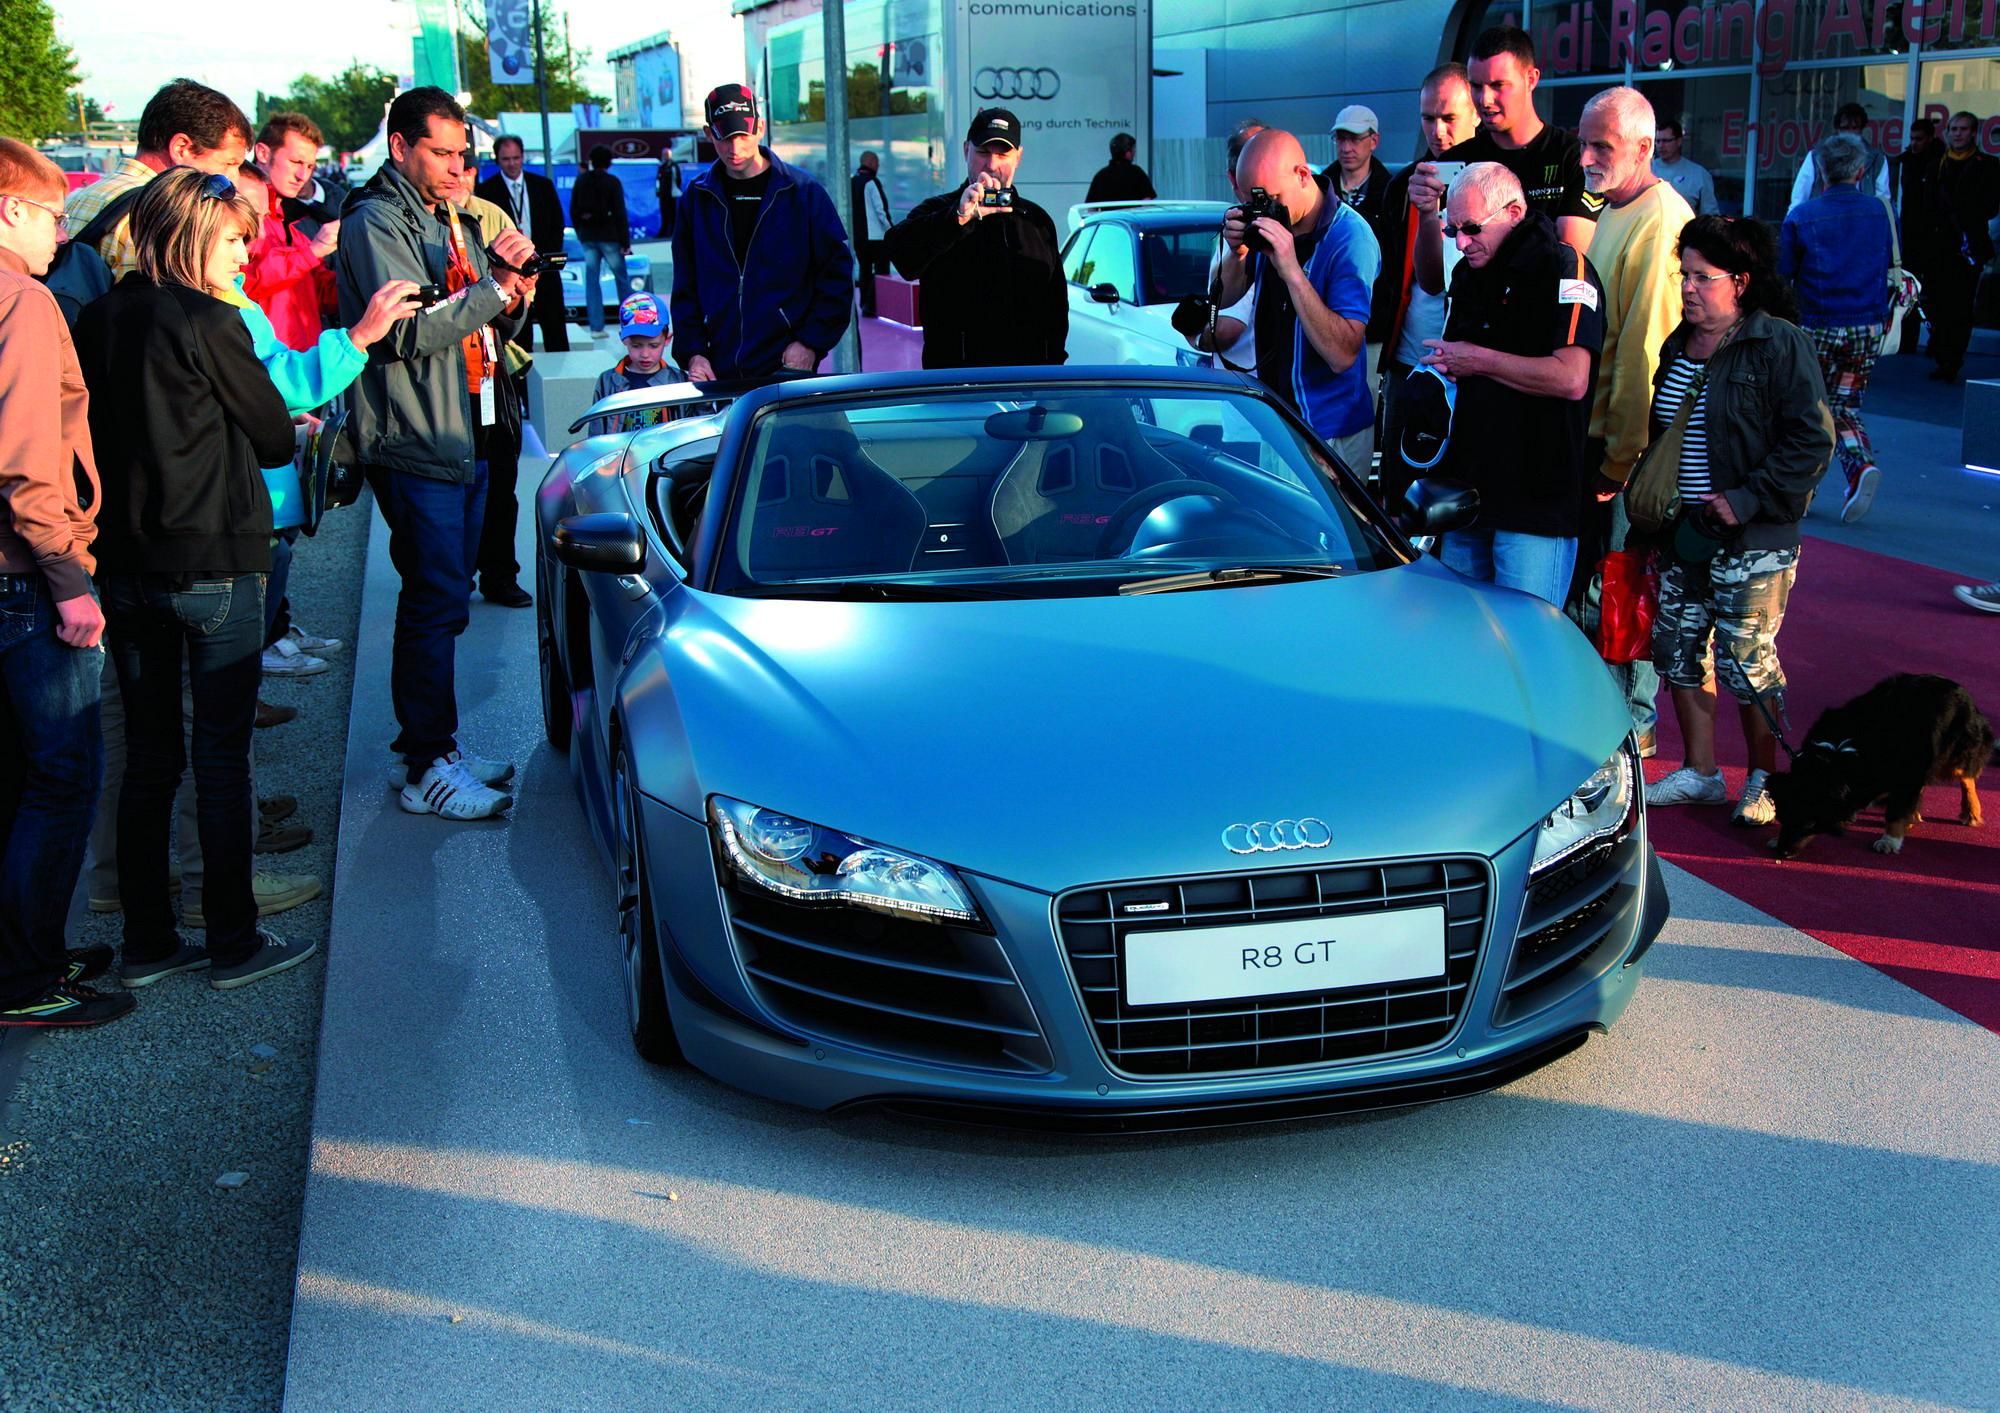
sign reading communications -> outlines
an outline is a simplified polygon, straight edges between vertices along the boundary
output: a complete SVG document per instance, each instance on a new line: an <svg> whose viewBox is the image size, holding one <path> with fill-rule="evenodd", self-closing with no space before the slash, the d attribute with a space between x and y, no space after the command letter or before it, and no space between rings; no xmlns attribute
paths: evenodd
<svg viewBox="0 0 2000 1413"><path fill-rule="evenodd" d="M1900 51L1909 45L2000 43L2000 0L1802 0L1712 0L1675 7L1644 8L1639 0L1579 0L1539 10L1536 26L1540 67L1550 75L1623 72L1628 63L1639 69L1754 64L1765 77L1781 73L1793 61L1855 57Z"/></svg>

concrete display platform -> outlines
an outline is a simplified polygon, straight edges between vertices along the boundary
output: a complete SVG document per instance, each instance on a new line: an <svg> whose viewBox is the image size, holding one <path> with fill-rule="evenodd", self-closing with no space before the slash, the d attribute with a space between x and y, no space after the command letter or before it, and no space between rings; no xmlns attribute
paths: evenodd
<svg viewBox="0 0 2000 1413"><path fill-rule="evenodd" d="M400 813L385 786L388 646L396 584L379 523L371 547L345 787L313 1140L286 1396L290 1408L868 1406L1763 1405L1991 1404L2000 1368L2000 1038L1672 868L1675 917L1622 1024L1608 1037L1497 1094L1422 1110L1264 1130L1095 1143L913 1127L878 1118L827 1119L746 1097L690 1071L648 1068L626 1043L609 876L587 835L564 762L540 743L532 614L475 603L458 668L465 743L521 763L515 819L463 826Z"/></svg>

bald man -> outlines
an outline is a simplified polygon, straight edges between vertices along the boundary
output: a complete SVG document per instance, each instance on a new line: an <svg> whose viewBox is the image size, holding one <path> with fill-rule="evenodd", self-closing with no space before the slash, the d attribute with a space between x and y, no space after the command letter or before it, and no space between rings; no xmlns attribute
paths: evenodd
<svg viewBox="0 0 2000 1413"><path fill-rule="evenodd" d="M1228 251L1221 263L1221 305L1227 308L1255 288L1254 331L1258 378L1294 408L1358 478L1370 475L1375 410L1367 384L1364 336L1381 253L1369 221L1342 201L1329 198L1324 179L1313 171L1295 135L1280 129L1264 129L1245 145L1237 164L1237 188L1249 201L1259 189L1282 203L1285 220L1263 215L1248 221L1243 205L1230 208L1221 230Z"/></svg>

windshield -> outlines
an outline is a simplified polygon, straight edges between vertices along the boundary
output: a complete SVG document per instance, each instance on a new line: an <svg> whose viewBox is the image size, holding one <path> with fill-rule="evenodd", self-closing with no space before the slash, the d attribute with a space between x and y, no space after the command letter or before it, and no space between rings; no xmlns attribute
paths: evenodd
<svg viewBox="0 0 2000 1413"><path fill-rule="evenodd" d="M1187 299L1206 298L1209 290L1210 263L1217 247L1219 222L1195 229L1179 231L1146 231L1141 237L1141 262L1144 278L1143 302L1149 304L1174 304Z"/></svg>
<svg viewBox="0 0 2000 1413"><path fill-rule="evenodd" d="M1267 566L1322 575L1366 572L1403 562L1403 550L1360 513L1360 491L1335 478L1324 451L1254 392L1068 383L1007 387L1000 399L912 395L773 405L755 421L721 544L715 587L726 593L830 597L855 584L928 586L936 597L1016 597L1118 592L1140 580Z"/></svg>

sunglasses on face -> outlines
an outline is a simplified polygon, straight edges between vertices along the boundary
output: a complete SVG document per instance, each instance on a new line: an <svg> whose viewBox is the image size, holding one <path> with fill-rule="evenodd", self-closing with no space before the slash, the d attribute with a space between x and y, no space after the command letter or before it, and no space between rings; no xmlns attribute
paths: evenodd
<svg viewBox="0 0 2000 1413"><path fill-rule="evenodd" d="M1443 228L1443 234L1448 239L1455 239L1462 233L1468 236L1475 237L1479 236L1489 223L1469 221L1455 225L1447 223Z"/></svg>

